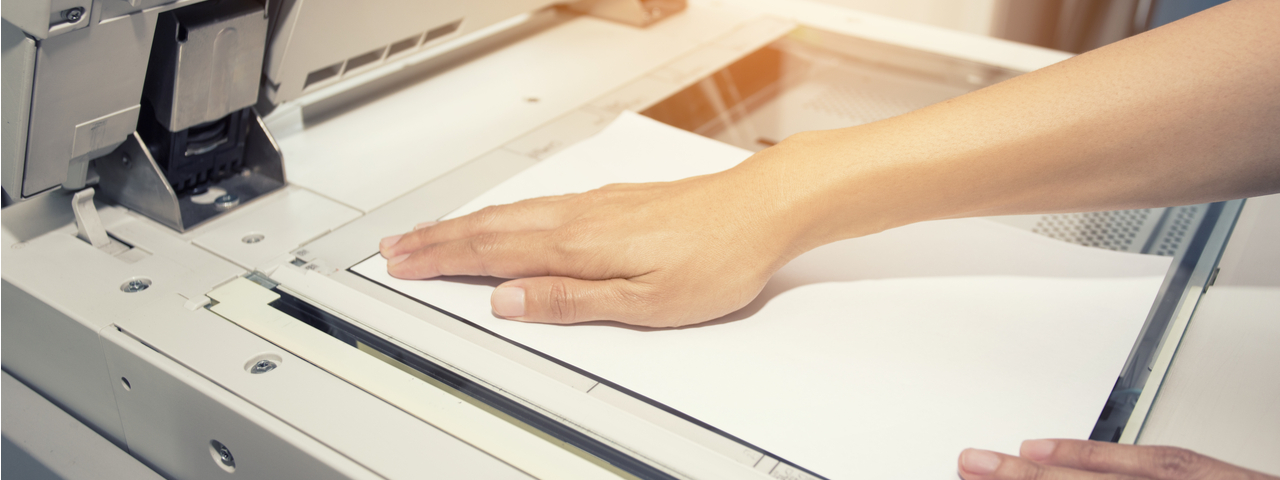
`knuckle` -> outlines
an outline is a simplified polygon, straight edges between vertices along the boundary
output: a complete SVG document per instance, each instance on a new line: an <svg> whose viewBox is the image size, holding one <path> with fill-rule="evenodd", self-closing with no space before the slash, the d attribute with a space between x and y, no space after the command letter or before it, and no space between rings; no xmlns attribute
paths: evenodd
<svg viewBox="0 0 1280 480"><path fill-rule="evenodd" d="M502 206L492 205L483 208L469 215L470 221L469 227L474 230L480 230L490 226L498 221L502 216Z"/></svg>
<svg viewBox="0 0 1280 480"><path fill-rule="evenodd" d="M549 284L547 296L547 313L553 318L565 322L573 322L577 320L576 298L564 281L554 281Z"/></svg>
<svg viewBox="0 0 1280 480"><path fill-rule="evenodd" d="M1204 458L1191 450L1175 447L1158 447L1155 457L1156 461L1155 468L1158 475L1163 478L1189 478L1200 468Z"/></svg>
<svg viewBox="0 0 1280 480"><path fill-rule="evenodd" d="M1087 467L1096 467L1105 464L1107 459L1107 452L1105 448L1100 448L1104 445L1092 441L1088 442L1082 442L1077 453L1079 463Z"/></svg>
<svg viewBox="0 0 1280 480"><path fill-rule="evenodd" d="M580 193L574 196L574 200L587 204L593 204L598 202L610 195L610 190L611 185L606 185L606 186Z"/></svg>
<svg viewBox="0 0 1280 480"><path fill-rule="evenodd" d="M595 205L618 198L634 188L635 184L617 183L605 185L599 188L583 192L574 197L574 199L587 205Z"/></svg>
<svg viewBox="0 0 1280 480"><path fill-rule="evenodd" d="M1053 471L1048 467L1016 457L1006 457L1001 462L998 468L990 477L993 478L1011 480L1049 480L1055 477Z"/></svg>
<svg viewBox="0 0 1280 480"><path fill-rule="evenodd" d="M1048 480L1050 476L1049 473L1049 469L1043 466L1034 464L1030 464L1021 470L1020 474L1012 477L1013 478L1021 480Z"/></svg>
<svg viewBox="0 0 1280 480"><path fill-rule="evenodd" d="M571 222L556 229L550 235L550 239L557 258L564 259L574 259L581 261L591 257L592 252L598 251L595 240L596 233L593 227L583 222Z"/></svg>
<svg viewBox="0 0 1280 480"><path fill-rule="evenodd" d="M613 184L608 184L595 191L599 195L602 197L610 197L629 192L634 190L642 184L635 183L611 183Z"/></svg>
<svg viewBox="0 0 1280 480"><path fill-rule="evenodd" d="M499 244L499 236L496 234L483 234L469 238L465 243L467 253L474 261L479 270L477 273L484 275L488 275L490 271L488 267L490 258L497 249Z"/></svg>

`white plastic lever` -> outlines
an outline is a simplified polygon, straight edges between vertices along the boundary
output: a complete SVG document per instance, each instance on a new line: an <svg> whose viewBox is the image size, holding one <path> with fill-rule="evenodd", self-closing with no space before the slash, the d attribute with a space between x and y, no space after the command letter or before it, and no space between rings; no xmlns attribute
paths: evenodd
<svg viewBox="0 0 1280 480"><path fill-rule="evenodd" d="M101 249L108 246L112 241L108 235L102 223L93 201L95 190L91 188L87 188L76 193L73 198L72 206L78 232L77 237L97 248Z"/></svg>

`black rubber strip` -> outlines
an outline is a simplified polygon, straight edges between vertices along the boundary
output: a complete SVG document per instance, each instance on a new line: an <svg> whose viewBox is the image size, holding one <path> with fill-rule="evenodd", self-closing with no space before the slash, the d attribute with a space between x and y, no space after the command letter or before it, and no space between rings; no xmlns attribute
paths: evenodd
<svg viewBox="0 0 1280 480"><path fill-rule="evenodd" d="M346 271L397 294L407 299L436 311L474 328L591 379L693 424L777 460L781 463L806 473L819 480L827 480L827 478L743 439L660 402L550 355L499 334L482 326L436 306L409 295L349 268ZM356 266L379 253L374 253L360 262L356 262Z"/></svg>
<svg viewBox="0 0 1280 480"><path fill-rule="evenodd" d="M282 312L354 347L360 342L430 377L513 418L594 456L623 471L642 479L676 480L672 476L650 465L507 397L483 385L412 353L376 335L372 334L279 289L272 289L281 297L268 305Z"/></svg>

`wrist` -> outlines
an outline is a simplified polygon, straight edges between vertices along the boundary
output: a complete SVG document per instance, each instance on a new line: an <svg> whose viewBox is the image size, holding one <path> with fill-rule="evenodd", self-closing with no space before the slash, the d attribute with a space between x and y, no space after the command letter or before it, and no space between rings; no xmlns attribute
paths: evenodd
<svg viewBox="0 0 1280 480"><path fill-rule="evenodd" d="M922 188L929 184L928 177L936 176L922 162L904 161L891 155L888 149L874 144L879 138L865 126L835 130L807 132L789 137L777 145L756 154L731 171L736 174L765 180L757 183L769 199L778 234L787 241L793 257L824 244L875 233L907 224L951 215L944 200Z"/></svg>

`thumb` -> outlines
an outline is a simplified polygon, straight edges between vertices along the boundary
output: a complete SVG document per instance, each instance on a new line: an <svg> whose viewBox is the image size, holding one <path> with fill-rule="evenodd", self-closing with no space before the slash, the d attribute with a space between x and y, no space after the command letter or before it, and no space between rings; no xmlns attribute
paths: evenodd
<svg viewBox="0 0 1280 480"><path fill-rule="evenodd" d="M499 286L490 297L494 315L509 319L537 323L570 324L598 320L614 320L628 323L641 309L635 308L633 299L639 297L630 291L637 287L627 279L613 279L594 281L560 277L535 277L509 281Z"/></svg>

